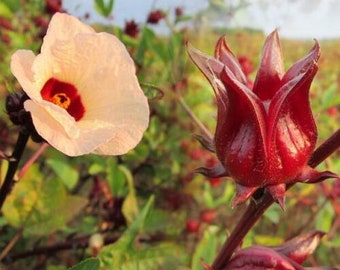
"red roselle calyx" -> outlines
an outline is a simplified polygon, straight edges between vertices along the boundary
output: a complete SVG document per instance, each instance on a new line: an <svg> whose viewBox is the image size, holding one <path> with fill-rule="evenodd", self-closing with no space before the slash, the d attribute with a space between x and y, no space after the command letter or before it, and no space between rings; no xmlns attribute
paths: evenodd
<svg viewBox="0 0 340 270"><path fill-rule="evenodd" d="M191 58L209 80L213 88L217 99L218 111L214 145L216 153L221 165L213 170L203 169L204 173L213 177L220 175L229 175L235 179L237 186L237 193L232 204L236 205L246 200L259 188L265 188L283 208L286 184L297 182L314 182L334 175L330 173L318 173L309 167L307 163L315 147L317 138L317 130L311 110L309 100L309 90L313 79L318 69L317 64L320 54L319 45L317 41L308 54L293 65L288 71L284 72L282 51L277 31L273 31L266 39L263 51L261 63L253 87L248 84L246 75L223 37L218 42L215 48L215 57L210 57L188 45L188 51Z"/></svg>
<svg viewBox="0 0 340 270"><path fill-rule="evenodd" d="M296 270L305 269L301 265L314 251L318 245L321 239L326 233L319 231L313 231L294 238L281 245L273 247L257 246L253 246L237 251L224 269L227 270L246 270L250 269L263 270L267 269L284 270Z"/></svg>

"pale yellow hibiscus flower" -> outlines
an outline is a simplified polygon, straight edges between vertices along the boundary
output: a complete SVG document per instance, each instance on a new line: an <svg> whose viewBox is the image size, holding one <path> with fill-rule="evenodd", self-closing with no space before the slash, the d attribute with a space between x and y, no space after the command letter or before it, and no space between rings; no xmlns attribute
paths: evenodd
<svg viewBox="0 0 340 270"><path fill-rule="evenodd" d="M38 133L51 145L60 151L70 156L77 156L90 153L106 155L121 155L135 147L140 141L149 123L149 108L147 99L140 87L136 76L134 63L124 45L113 35L106 33L97 33L90 27L84 24L76 18L66 14L56 13L52 18L42 45L40 54L36 56L29 50L19 50L14 53L11 59L11 70L30 99L24 102L24 108L31 113L33 123Z"/></svg>

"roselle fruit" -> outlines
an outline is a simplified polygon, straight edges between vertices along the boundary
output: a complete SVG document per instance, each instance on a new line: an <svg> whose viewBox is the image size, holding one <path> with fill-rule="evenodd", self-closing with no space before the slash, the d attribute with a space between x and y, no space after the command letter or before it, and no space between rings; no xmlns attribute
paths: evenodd
<svg viewBox="0 0 340 270"><path fill-rule="evenodd" d="M278 32L274 31L267 38L263 49L262 58L253 86L248 81L237 59L231 51L224 37L219 40L215 48L215 57L210 57L195 49L188 43L189 56L208 79L214 90L217 101L217 122L214 140L215 151L221 164L214 169L200 170L208 176L213 177L224 175L230 176L236 181L237 193L232 203L236 205L248 199L257 189L262 188L267 192L284 208L286 184L298 182L312 182L331 176L326 173L318 173L307 165L308 161L315 147L317 139L317 130L309 102L309 92L312 81L318 69L317 64L320 54L320 48L317 40L308 54L297 62L285 72L283 64L283 59Z"/></svg>

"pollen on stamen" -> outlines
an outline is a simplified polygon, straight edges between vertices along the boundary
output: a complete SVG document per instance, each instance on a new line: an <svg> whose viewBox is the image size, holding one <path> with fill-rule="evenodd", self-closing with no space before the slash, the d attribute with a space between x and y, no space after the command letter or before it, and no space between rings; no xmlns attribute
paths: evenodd
<svg viewBox="0 0 340 270"><path fill-rule="evenodd" d="M81 100L81 96L80 96L76 87L72 84L60 81L54 78L50 78L43 87L41 91L41 95L43 99L51 102L66 110L76 121L80 120L84 116L85 108Z"/></svg>
<svg viewBox="0 0 340 270"><path fill-rule="evenodd" d="M69 105L70 107L71 102L70 98L64 93L58 93L52 97L51 102L52 102L61 107L65 109L68 109Z"/></svg>

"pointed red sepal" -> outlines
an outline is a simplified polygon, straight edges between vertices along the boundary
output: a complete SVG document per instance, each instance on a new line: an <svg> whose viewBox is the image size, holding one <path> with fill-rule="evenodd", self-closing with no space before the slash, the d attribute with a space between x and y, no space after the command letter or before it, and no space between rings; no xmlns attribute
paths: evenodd
<svg viewBox="0 0 340 270"><path fill-rule="evenodd" d="M211 178L226 177L230 176L223 165L219 162L216 166L209 168L201 167L194 170L194 173L198 173L202 174L207 177Z"/></svg>
<svg viewBox="0 0 340 270"><path fill-rule="evenodd" d="M231 206L234 207L244 202L254 194L254 192L259 188L255 187L249 187L243 186L239 184L236 184L236 194L232 201Z"/></svg>
<svg viewBox="0 0 340 270"><path fill-rule="evenodd" d="M225 37L221 37L217 43L215 49L215 58L221 61L233 74L238 81L246 85L247 85L247 79L244 73L243 72L238 60L237 59L230 49L225 39Z"/></svg>
<svg viewBox="0 0 340 270"><path fill-rule="evenodd" d="M227 266L224 270L248 270L252 269L261 270L271 269L280 270L300 270L304 268L295 268L300 266L298 266L288 258L280 254L272 249L268 247L260 246L253 246L241 250L235 253L235 254L229 262Z"/></svg>
<svg viewBox="0 0 340 270"><path fill-rule="evenodd" d="M285 197L286 185L284 184L280 184L276 185L266 186L266 191L273 197L274 201L278 203L283 211L284 209L285 211Z"/></svg>
<svg viewBox="0 0 340 270"><path fill-rule="evenodd" d="M189 56L192 60L206 77L209 81L213 88L216 94L217 95L220 91L220 87L224 88L223 87L219 79L219 75L224 67L223 63L222 63L214 58L208 56L191 46L191 44L187 42L187 48Z"/></svg>
<svg viewBox="0 0 340 270"><path fill-rule="evenodd" d="M273 247L274 250L288 257L298 263L301 264L312 254L320 242L321 238L325 235L325 232L319 231L314 231L295 237L289 240L283 244L279 246Z"/></svg>
<svg viewBox="0 0 340 270"><path fill-rule="evenodd" d="M253 246L237 251L224 269L225 270L247 270L251 269L264 270L268 269L283 270L304 270L305 268L301 265L315 250L325 233L318 231L312 231L312 232L296 237L279 246L272 247L258 246ZM314 268L314 270L318 269L320 270L324 268ZM329 267L324 269L330 269Z"/></svg>
<svg viewBox="0 0 340 270"><path fill-rule="evenodd" d="M329 171L318 172L318 171L308 166L305 166L300 175L295 179L297 181L295 182L300 182L305 183L312 184L321 182L327 179L333 178L335 179L339 178L340 180L340 175Z"/></svg>
<svg viewBox="0 0 340 270"><path fill-rule="evenodd" d="M215 153L215 145L214 141L209 138L206 137L201 135L195 135L194 137L198 140L203 147L209 151Z"/></svg>
<svg viewBox="0 0 340 270"><path fill-rule="evenodd" d="M318 60L320 56L320 48L319 44L316 40L315 43L313 47L307 55L298 61L292 66L287 71L282 79L281 85L282 84L283 85L287 82L291 80L295 77L302 73L305 73L307 68L309 67L311 63L316 63Z"/></svg>
<svg viewBox="0 0 340 270"><path fill-rule="evenodd" d="M277 29L267 37L263 50L261 62L254 84L253 88L253 92L263 100L270 100L281 85L281 80L284 73L283 58L280 41L279 39Z"/></svg>

